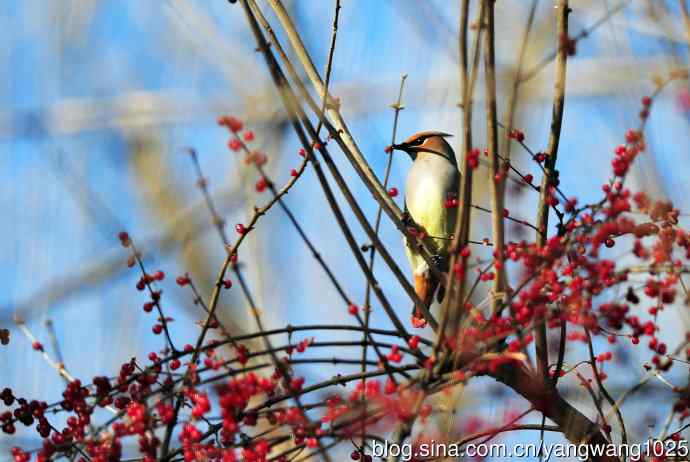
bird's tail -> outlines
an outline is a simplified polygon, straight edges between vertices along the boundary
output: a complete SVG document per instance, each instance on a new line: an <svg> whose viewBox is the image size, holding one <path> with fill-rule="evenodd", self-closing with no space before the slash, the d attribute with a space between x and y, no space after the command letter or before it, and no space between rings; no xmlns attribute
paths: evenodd
<svg viewBox="0 0 690 462"><path fill-rule="evenodd" d="M418 297L427 308L429 308L433 301L434 294L439 285L439 280L429 272L421 275L414 275L415 291ZM423 316L416 306L413 309L413 316L420 318Z"/></svg>

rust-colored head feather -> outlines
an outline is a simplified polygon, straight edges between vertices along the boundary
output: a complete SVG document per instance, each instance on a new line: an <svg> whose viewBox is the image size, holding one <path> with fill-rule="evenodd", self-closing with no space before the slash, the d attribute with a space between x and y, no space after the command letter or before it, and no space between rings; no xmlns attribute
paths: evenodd
<svg viewBox="0 0 690 462"><path fill-rule="evenodd" d="M401 144L405 145L406 144L411 145L420 144L424 142L428 138L437 136L443 138L448 137L452 137L452 135L447 133L435 130L426 130L414 134L409 137Z"/></svg>
<svg viewBox="0 0 690 462"><path fill-rule="evenodd" d="M444 132L435 130L426 130L414 134L401 143L393 145L392 148L406 152L414 162L420 154L424 159L424 154L437 155L445 158L450 162L455 165L456 161L452 148L444 139L453 135Z"/></svg>

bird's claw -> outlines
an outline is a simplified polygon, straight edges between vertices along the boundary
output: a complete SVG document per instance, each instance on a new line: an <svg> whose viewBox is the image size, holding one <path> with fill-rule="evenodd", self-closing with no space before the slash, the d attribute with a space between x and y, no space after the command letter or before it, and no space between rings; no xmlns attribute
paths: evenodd
<svg viewBox="0 0 690 462"><path fill-rule="evenodd" d="M404 211L402 214L401 219L402 223L407 227L414 227L415 223L408 211Z"/></svg>
<svg viewBox="0 0 690 462"><path fill-rule="evenodd" d="M431 255L431 260L435 267L437 268L441 268L445 260L445 259L442 255L434 254L435 255Z"/></svg>

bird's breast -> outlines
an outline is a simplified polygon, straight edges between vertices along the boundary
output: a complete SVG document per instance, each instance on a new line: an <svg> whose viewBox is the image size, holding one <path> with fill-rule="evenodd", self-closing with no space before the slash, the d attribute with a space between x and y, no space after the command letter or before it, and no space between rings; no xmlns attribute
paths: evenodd
<svg viewBox="0 0 690 462"><path fill-rule="evenodd" d="M450 163L443 160L439 162L418 161L413 164L406 181L405 200L408 212L415 222L425 228L429 236L447 238L452 234L455 224L456 210L444 207L450 193L457 193L459 176L457 169ZM445 247L444 242L438 242L441 247Z"/></svg>

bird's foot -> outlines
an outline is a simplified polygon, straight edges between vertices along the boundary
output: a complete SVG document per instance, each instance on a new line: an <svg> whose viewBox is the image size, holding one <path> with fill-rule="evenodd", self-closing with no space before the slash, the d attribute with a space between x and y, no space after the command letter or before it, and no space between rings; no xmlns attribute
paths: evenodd
<svg viewBox="0 0 690 462"><path fill-rule="evenodd" d="M445 261L445 257L441 255L437 254L433 254L435 255L431 255L431 260L435 267L439 269L442 268Z"/></svg>
<svg viewBox="0 0 690 462"><path fill-rule="evenodd" d="M402 214L401 219L402 223L407 227L414 227L416 224L411 216L408 211L404 211Z"/></svg>

